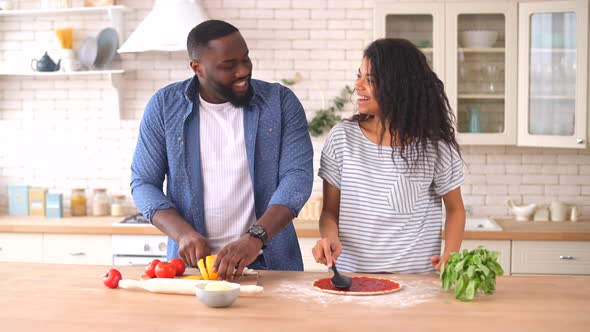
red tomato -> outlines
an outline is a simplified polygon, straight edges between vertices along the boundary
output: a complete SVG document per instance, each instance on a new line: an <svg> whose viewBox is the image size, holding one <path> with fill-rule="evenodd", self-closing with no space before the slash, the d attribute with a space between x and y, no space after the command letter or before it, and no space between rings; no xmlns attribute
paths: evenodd
<svg viewBox="0 0 590 332"><path fill-rule="evenodd" d="M184 263L181 259L177 258L172 258L169 263L175 267L176 272L176 276L178 276L182 275L185 271L186 267Z"/></svg>
<svg viewBox="0 0 590 332"><path fill-rule="evenodd" d="M152 262L147 265L145 269L145 273L148 277L153 278L157 277L156 276L155 271L156 267L161 261L158 259L154 259Z"/></svg>
<svg viewBox="0 0 590 332"><path fill-rule="evenodd" d="M122 277L121 273L117 270L115 269L111 269L106 272L106 273L103 278L103 281L104 285L110 288L117 288Z"/></svg>
<svg viewBox="0 0 590 332"><path fill-rule="evenodd" d="M167 262L161 262L159 263L158 263L155 269L155 273L156 277L161 278L172 278L176 275L176 271L174 265Z"/></svg>

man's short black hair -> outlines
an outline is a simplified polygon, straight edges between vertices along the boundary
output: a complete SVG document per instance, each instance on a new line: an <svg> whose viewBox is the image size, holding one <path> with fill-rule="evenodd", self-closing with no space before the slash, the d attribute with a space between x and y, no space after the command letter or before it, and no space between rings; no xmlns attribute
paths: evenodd
<svg viewBox="0 0 590 332"><path fill-rule="evenodd" d="M218 20L207 20L194 27L190 32L187 39L187 47L188 53L191 59L199 59L200 51L204 48L208 46L209 41L240 31L236 27L224 21Z"/></svg>

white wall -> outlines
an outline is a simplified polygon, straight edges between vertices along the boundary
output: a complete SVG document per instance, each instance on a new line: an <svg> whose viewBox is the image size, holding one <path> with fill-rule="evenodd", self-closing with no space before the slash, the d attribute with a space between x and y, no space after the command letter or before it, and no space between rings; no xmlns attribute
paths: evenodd
<svg viewBox="0 0 590 332"><path fill-rule="evenodd" d="M46 78L0 77L0 214L7 212L7 184L26 184L45 187L65 193L66 206L71 187L108 188L110 194L121 193L129 195L129 169L143 107L155 90L171 82L187 79L191 74L185 52L124 54L114 64L125 69L122 92L123 104L120 117L113 108L114 91L107 76ZM347 84L352 84L363 49L372 39L374 0L206 0L201 2L211 18L225 19L238 27L248 42L254 66L254 77L272 81L293 77L297 71L306 79L292 88L304 104L309 119L321 105L321 98L331 99ZM547 203L557 198L580 206L583 214L590 215L590 151L584 150L519 148L515 147L464 147L463 152L466 163L466 182L463 188L465 203L472 206L476 215L507 215L506 200L509 196L517 201ZM47 49L55 60L59 58L59 46L53 30L68 23L75 28L75 49L87 36L96 36L100 30L108 26L108 17L103 14L65 16L56 20L48 17L0 18L0 68L13 67L29 68L31 58L39 58ZM132 31L151 8L153 0L121 0L117 2L128 7L124 15L126 36ZM20 8L38 8L40 1L19 1ZM317 168L322 139L315 139ZM316 178L314 191L321 191L321 182ZM113 115L121 121L112 121Z"/></svg>

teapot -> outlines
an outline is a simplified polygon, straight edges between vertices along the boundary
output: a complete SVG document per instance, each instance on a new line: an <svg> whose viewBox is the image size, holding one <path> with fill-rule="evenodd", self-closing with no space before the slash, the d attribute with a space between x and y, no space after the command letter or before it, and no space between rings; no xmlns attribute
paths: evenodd
<svg viewBox="0 0 590 332"><path fill-rule="evenodd" d="M48 56L47 52L45 52L45 54L39 60L35 59L31 59L31 67L34 71L45 72L49 72L58 71L60 68L61 59L59 60L57 64Z"/></svg>
<svg viewBox="0 0 590 332"><path fill-rule="evenodd" d="M529 221L536 207L536 204L532 204L517 206L519 205L514 204L512 200L508 200L507 203L511 211L515 216L516 221Z"/></svg>

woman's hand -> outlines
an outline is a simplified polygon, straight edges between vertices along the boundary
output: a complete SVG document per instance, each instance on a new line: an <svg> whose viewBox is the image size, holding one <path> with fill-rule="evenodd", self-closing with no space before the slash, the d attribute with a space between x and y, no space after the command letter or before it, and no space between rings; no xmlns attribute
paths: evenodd
<svg viewBox="0 0 590 332"><path fill-rule="evenodd" d="M431 259L432 264L436 271L440 271L441 267L449 260L450 256L450 254L444 254L441 256L433 256Z"/></svg>
<svg viewBox="0 0 590 332"><path fill-rule="evenodd" d="M342 246L340 241L338 237L326 237L317 241L317 242L312 251L314 257L317 262L325 265L329 268L331 268L337 257L341 254L342 250Z"/></svg>

